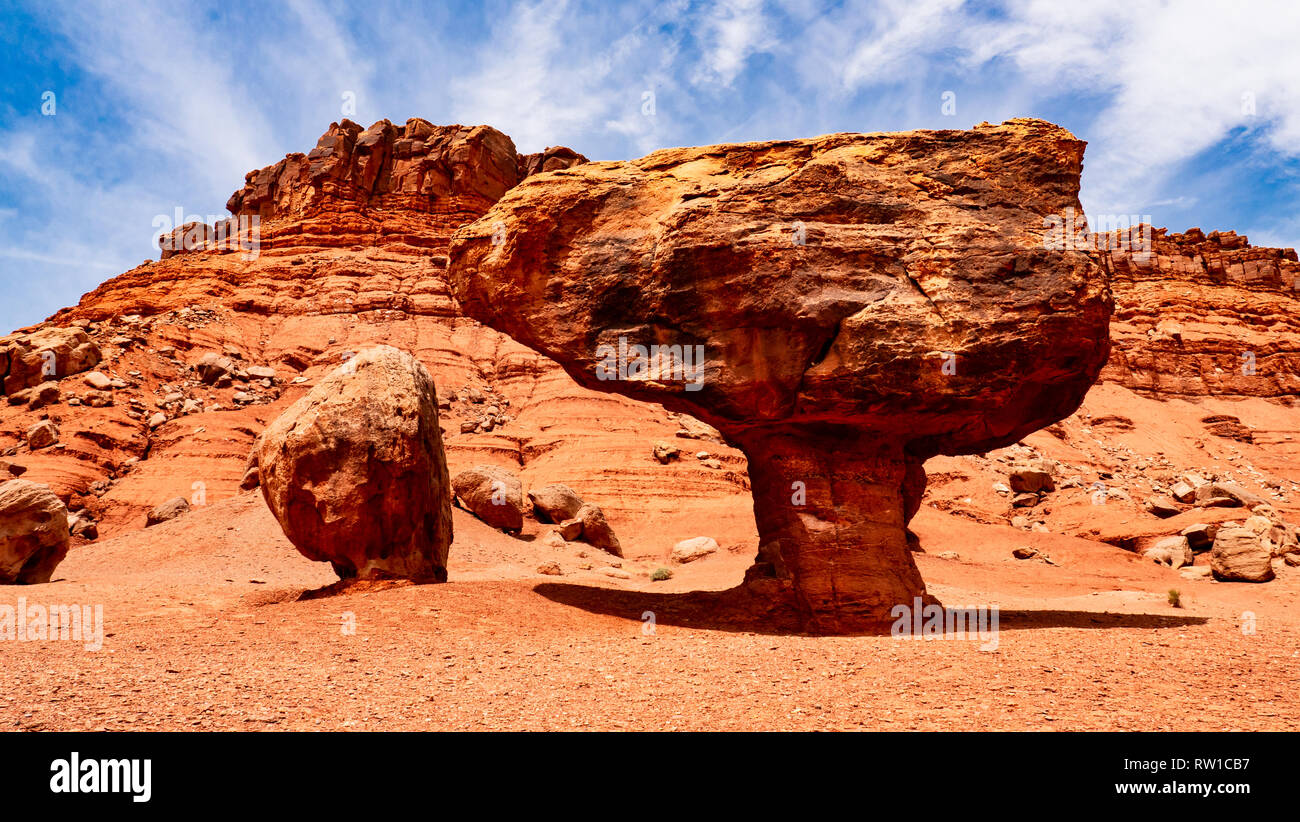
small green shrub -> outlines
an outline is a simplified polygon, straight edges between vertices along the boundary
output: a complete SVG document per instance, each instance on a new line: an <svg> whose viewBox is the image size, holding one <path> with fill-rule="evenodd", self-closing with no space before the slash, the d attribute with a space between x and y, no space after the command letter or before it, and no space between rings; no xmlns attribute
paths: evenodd
<svg viewBox="0 0 1300 822"><path fill-rule="evenodd" d="M666 568L660 567L653 571L650 576L653 581L661 581L669 579L672 577L672 571Z"/></svg>

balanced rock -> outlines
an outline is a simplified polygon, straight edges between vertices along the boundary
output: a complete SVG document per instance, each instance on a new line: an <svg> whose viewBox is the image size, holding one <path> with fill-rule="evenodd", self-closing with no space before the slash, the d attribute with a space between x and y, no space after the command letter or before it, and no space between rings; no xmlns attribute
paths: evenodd
<svg viewBox="0 0 1300 822"><path fill-rule="evenodd" d="M423 365L411 355L385 345L362 351L320 381L264 430L256 449L262 495L290 541L309 559L330 562L340 577L379 578L392 577L445 582L447 556L452 537L450 488L438 419L434 381Z"/></svg>
<svg viewBox="0 0 1300 822"><path fill-rule="evenodd" d="M68 513L66 507L48 486L24 480L0 481L0 584L32 584L49 582L55 568L67 554L69 543Z"/></svg>
<svg viewBox="0 0 1300 822"><path fill-rule="evenodd" d="M1259 535L1248 529L1239 527L1226 527L1220 529L1215 537L1210 556L1212 573L1217 580L1232 581L1266 582L1274 578L1269 549L1261 541Z"/></svg>
<svg viewBox="0 0 1300 822"><path fill-rule="evenodd" d="M589 163L526 179L453 237L448 274L456 297L467 314L556 360L583 386L658 403L713 426L747 455L760 543L769 551L747 575L752 585L794 604L812 631L886 630L895 605L929 598L908 548L906 529L925 490L924 460L936 454L980 453L1012 443L1073 413L1107 359L1111 299L1106 271L1093 253L1047 239L1045 228L1080 210L1078 194L1084 144L1060 126L1022 118L966 131L918 131L896 134L836 134L811 139L667 149L634 161Z"/></svg>
<svg viewBox="0 0 1300 822"><path fill-rule="evenodd" d="M452 481L452 489L463 507L487 524L506 531L516 532L521 531L526 510L523 502L522 485L516 474L504 468L488 465L479 465L456 474Z"/></svg>

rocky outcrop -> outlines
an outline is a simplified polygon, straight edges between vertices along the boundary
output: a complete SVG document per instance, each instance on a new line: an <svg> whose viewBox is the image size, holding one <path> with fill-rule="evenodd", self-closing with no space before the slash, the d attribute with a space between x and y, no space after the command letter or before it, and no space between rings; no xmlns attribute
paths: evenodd
<svg viewBox="0 0 1300 822"><path fill-rule="evenodd" d="M339 367L267 427L259 442L258 463L263 496L290 541L309 559L330 562L341 578L407 578L419 581L445 581L452 526L448 476L439 425L434 382L425 367L408 354L386 345L362 351Z"/></svg>
<svg viewBox="0 0 1300 822"><path fill-rule="evenodd" d="M56 567L66 556L70 539L67 508L47 486L23 480L14 479L0 483L0 584L32 584L49 582Z"/></svg>
<svg viewBox="0 0 1300 822"><path fill-rule="evenodd" d="M554 358L585 387L628 394L701 418L746 452L762 548L753 576L770 575L777 591L788 590L814 630L849 631L883 627L893 606L926 595L904 532L925 488L924 460L931 455L982 451L1006 445L1073 412L1106 360L1110 297L1103 268L1086 252L1048 249L1043 236L1044 218L1076 208L1083 144L1063 129L1041 121L1017 120L960 131L833 135L816 139L664 150L632 162L585 164L525 181L511 190L481 219L458 232L451 248L450 279L465 312Z"/></svg>
<svg viewBox="0 0 1300 822"><path fill-rule="evenodd" d="M381 174L370 195L353 186L361 167L356 149L324 160L332 169L313 193L313 177L256 172L255 180L278 179L268 212L254 184L240 200L243 217L259 217L263 242L256 257L218 250L185 252L145 263L104 283L46 324L82 328L103 350L106 361L98 368L116 384L112 392L92 392L78 380L61 388L76 409L50 414L63 432L62 449L49 449L33 470L62 496L95 494L100 500L100 533L110 537L141 526L149 509L165 498L191 494L190 484L201 477L213 502L237 493L247 473L244 455L264 426L352 352L383 343L412 352L448 392L441 392L450 470L499 461L520 464L526 485L557 475L582 477L584 490L602 500L612 522L664 509L656 487L663 481L681 488L671 505L701 506L734 490L744 474L714 472L695 464L666 466L651 483L640 480L645 443L634 431L670 440L676 427L660 409L582 389L552 361L463 316L443 279L447 248L453 229L482 215L502 183L582 158L566 149L548 149L539 159L502 146L491 128L448 126L433 130L451 136L412 161L429 168ZM24 447L22 434L40 419L31 409L0 404L0 454L10 446ZM207 384L190 368L211 352L230 361L235 369ZM275 387L263 388L256 366L275 368ZM419 195L401 193L417 173L424 174ZM148 423L157 413L166 418L151 430ZM191 414L184 425L163 424ZM340 123L335 134L354 130Z"/></svg>
<svg viewBox="0 0 1300 822"><path fill-rule="evenodd" d="M5 394L12 395L50 380L55 380L93 368L101 359L101 351L82 328L70 327L47 327L28 333L13 334L0 339L0 376Z"/></svg>
<svg viewBox="0 0 1300 822"><path fill-rule="evenodd" d="M1112 276L1116 307L1111 329L1112 353L1101 379L1116 382L1141 393L1162 397L1233 396L1285 397L1300 394L1300 266L1295 249L1252 247L1246 237L1231 231L1205 233L1195 227L1180 234L1144 226L1130 236L1129 248L1115 248L1103 256ZM1208 432L1221 435L1211 420ZM1228 436L1240 436L1234 428Z"/></svg>

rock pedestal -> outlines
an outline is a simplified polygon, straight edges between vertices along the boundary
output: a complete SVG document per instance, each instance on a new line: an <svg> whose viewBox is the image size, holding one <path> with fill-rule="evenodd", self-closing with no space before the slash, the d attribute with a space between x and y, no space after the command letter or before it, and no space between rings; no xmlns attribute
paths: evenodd
<svg viewBox="0 0 1300 822"><path fill-rule="evenodd" d="M629 162L583 164L528 178L510 190L480 219L456 231L448 276L464 312L558 361L582 385L650 401L703 420L747 453L761 546L750 580L755 590L789 594L812 630L850 632L885 626L895 605L911 606L926 591L909 554L907 524L924 491L924 460L937 454L978 453L1007 445L1074 412L1106 360L1111 299L1106 270L1075 234L1053 230L1081 223L1078 191L1084 144L1064 129L1039 120L1019 119L969 130L827 135L813 139L669 149ZM804 501L792 505L796 482L804 483Z"/></svg>

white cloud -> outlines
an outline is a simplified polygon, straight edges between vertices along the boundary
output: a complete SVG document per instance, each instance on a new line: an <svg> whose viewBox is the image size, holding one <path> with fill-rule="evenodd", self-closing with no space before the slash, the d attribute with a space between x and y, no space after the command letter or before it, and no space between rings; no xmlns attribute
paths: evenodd
<svg viewBox="0 0 1300 822"><path fill-rule="evenodd" d="M697 85L716 83L729 87L743 68L751 55L771 49L777 42L763 8L763 0L721 0L694 26L702 30L701 40L704 44L701 62L691 81Z"/></svg>

